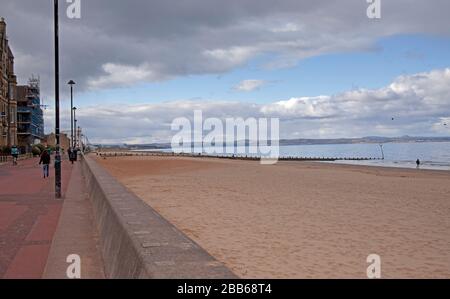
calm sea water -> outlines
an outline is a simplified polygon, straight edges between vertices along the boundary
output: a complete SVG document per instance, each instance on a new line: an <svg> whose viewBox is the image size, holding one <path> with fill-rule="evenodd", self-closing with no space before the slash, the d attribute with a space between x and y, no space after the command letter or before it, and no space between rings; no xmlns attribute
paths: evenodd
<svg viewBox="0 0 450 299"><path fill-rule="evenodd" d="M389 143L383 144L383 148L385 160L367 161L339 161L334 163L354 164L380 166L397 167L415 168L417 159L421 160L421 168L426 169L435 169L450 170L450 142L427 142L425 143ZM280 149L280 156L324 157L332 157L343 158L347 157L378 158L382 156L379 144L339 144L337 145L311 145L289 146L282 146Z"/></svg>
<svg viewBox="0 0 450 299"><path fill-rule="evenodd" d="M450 170L450 142L425 142L423 143L389 143L383 144L383 148L385 160L365 161L338 161L332 163L353 164L392 167L415 168L417 159L421 159L421 169L428 169ZM309 157L313 158L317 157L334 158L381 158L382 154L379 144L329 144L325 145L300 145L280 146L280 157ZM170 152L172 150L168 149L166 151Z"/></svg>

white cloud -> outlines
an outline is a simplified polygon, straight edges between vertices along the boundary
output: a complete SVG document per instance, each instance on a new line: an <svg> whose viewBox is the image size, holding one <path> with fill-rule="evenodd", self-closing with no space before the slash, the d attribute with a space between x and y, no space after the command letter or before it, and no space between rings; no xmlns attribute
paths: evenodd
<svg viewBox="0 0 450 299"><path fill-rule="evenodd" d="M337 112L335 105L332 104L332 98L328 96L320 96L318 97L310 97L292 98L288 100L276 102L272 104L266 105L261 108L261 110L264 114L268 115L291 116L307 118L313 118L328 117L332 116Z"/></svg>
<svg viewBox="0 0 450 299"><path fill-rule="evenodd" d="M236 47L234 46L229 48L221 48L210 50L205 50L203 53L204 57L209 61L211 68L215 68L219 71L228 70L241 65L252 57L257 54L258 50L253 47Z"/></svg>
<svg viewBox="0 0 450 299"><path fill-rule="evenodd" d="M266 81L262 80L244 80L242 81L234 87L234 90L244 92L249 92L254 91L259 89L267 83Z"/></svg>
<svg viewBox="0 0 450 299"><path fill-rule="evenodd" d="M282 33L297 32L301 30L301 26L297 24L293 23L287 23L277 27L276 27L270 30L273 32L278 33Z"/></svg>
<svg viewBox="0 0 450 299"><path fill-rule="evenodd" d="M193 118L193 111L201 109L205 117L217 117L223 119L230 117L279 117L281 126L280 138L318 138L359 137L371 135L395 136L402 135L449 135L450 130L450 68L396 78L392 84L379 89L370 90L364 89L354 90L331 96L298 97L263 105L231 101L183 100L168 102L137 105L123 105L80 107L77 116L80 124L86 129L91 141L111 143L121 142L134 143L161 142L170 141L173 134L170 130L171 121L178 117ZM70 116L66 114L63 118L63 127L68 127ZM50 116L46 113L47 129L51 124L52 111Z"/></svg>
<svg viewBox="0 0 450 299"><path fill-rule="evenodd" d="M92 78L88 81L88 85L91 89L110 88L126 86L130 86L134 84L143 82L148 81L153 81L159 78L147 63L145 63L139 66L123 65L112 63L107 63L102 66L102 68L105 74L100 76L96 78Z"/></svg>

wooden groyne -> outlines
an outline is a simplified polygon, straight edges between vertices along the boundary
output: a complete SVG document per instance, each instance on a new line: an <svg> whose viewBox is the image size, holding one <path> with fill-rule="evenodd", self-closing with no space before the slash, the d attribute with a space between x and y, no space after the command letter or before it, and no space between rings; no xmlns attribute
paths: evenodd
<svg viewBox="0 0 450 299"><path fill-rule="evenodd" d="M175 157L205 158L225 159L257 161L261 160L261 157L256 156L244 155L218 155L196 154L158 152L132 152L125 151L121 152L96 152L97 155L103 158L115 157L150 156ZM382 160L382 158L362 157L344 157L346 158L338 157L306 157L288 156L278 157L278 161L320 161L324 162L345 161L365 161Z"/></svg>

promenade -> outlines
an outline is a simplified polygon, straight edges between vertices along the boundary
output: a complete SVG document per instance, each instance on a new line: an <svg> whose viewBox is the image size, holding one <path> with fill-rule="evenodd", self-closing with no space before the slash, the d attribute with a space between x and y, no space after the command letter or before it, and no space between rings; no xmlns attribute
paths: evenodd
<svg viewBox="0 0 450 299"><path fill-rule="evenodd" d="M0 278L20 278L24 279L35 278L53 279L78 278L88 279L117 278L233 278L237 277L227 268L128 190L87 156L72 165L67 161L63 161L63 200L54 199L54 173L47 179L43 178L37 159L23 160L18 166L6 165L0 166ZM80 273L73 276L73 256L78 260L76 273Z"/></svg>
<svg viewBox="0 0 450 299"><path fill-rule="evenodd" d="M19 161L18 167L10 164L0 165L0 278L42 278L54 235L56 231L64 200L54 200L54 166L50 167L50 178L43 179L42 170L38 164L39 158L25 160ZM62 186L63 196L65 195L72 171L72 165L66 161L62 162Z"/></svg>

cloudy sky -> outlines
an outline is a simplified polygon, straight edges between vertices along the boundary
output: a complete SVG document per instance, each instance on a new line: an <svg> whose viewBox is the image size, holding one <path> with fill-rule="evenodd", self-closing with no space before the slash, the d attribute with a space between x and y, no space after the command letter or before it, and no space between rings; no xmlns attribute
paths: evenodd
<svg viewBox="0 0 450 299"><path fill-rule="evenodd" d="M201 109L206 117L280 117L282 138L316 138L417 135L426 136L450 136L450 107L450 2L446 0L381 0L381 19L368 19L366 12L369 4L364 0L319 0L313 1L291 0L81 0L81 19L66 18L67 2L61 0L61 71L62 121L64 129L70 127L68 87L65 83L71 79L76 81L76 104L79 108L78 121L92 141L108 143L124 142L129 143L169 141L174 133L169 130L173 119L180 116L193 117L193 109ZM9 39L16 59L16 73L23 84L31 74L40 75L43 99L49 106L46 112L46 130L51 132L53 125L53 75L52 0L0 0L0 15L6 19Z"/></svg>

